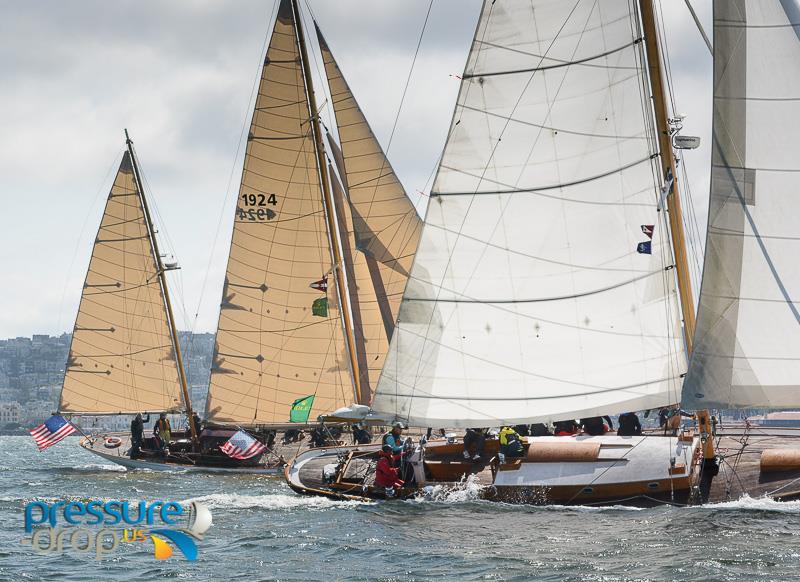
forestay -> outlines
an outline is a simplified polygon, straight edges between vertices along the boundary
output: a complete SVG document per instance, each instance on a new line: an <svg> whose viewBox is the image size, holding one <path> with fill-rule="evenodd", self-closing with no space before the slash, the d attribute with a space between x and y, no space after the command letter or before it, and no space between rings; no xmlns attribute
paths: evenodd
<svg viewBox="0 0 800 582"><path fill-rule="evenodd" d="M694 352L683 395L683 404L693 407L792 407L800 405L800 315L797 302L800 291L800 270L797 266L800 243L798 222L800 167L796 121L800 116L800 5L793 0L718 0L714 2L714 112L711 189L706 252Z"/></svg>
<svg viewBox="0 0 800 582"><path fill-rule="evenodd" d="M223 294L207 406L207 417L212 421L250 425L288 422L292 401L315 393L311 418L336 409L354 400L331 267L332 262L311 128L308 102L290 1L282 0L265 60L247 146Z"/></svg>
<svg viewBox="0 0 800 582"><path fill-rule="evenodd" d="M485 2L466 67L450 132L434 186L420 244L372 408L422 426L490 426L502 423L533 422L646 409L676 403L685 360L667 229L658 207L659 191L639 27L632 1L553 1L517 2L498 0ZM651 254L637 253L637 244L651 241ZM655 225L652 242L641 226Z"/></svg>
<svg viewBox="0 0 800 582"><path fill-rule="evenodd" d="M126 151L109 194L93 249L73 333L59 405L59 412L106 414L146 411L177 411L183 409L178 372L157 265L140 194L137 187L130 155Z"/></svg>

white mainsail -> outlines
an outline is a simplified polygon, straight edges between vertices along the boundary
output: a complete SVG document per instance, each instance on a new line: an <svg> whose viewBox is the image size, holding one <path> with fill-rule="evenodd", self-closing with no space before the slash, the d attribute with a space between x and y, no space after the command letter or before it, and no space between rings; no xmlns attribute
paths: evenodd
<svg viewBox="0 0 800 582"><path fill-rule="evenodd" d="M611 0L591 2L486 0L467 63L450 132L433 190L419 247L400 309L399 318L372 408L422 426L491 426L499 423L534 422L652 408L676 402L686 364L665 214L658 211L659 189L651 113L636 3ZM652 255L637 253L638 243L651 242ZM641 226L656 225L651 241Z"/></svg>
<svg viewBox="0 0 800 582"><path fill-rule="evenodd" d="M715 0L714 5L714 113L711 191L705 262L692 360L683 391L683 404L690 407L761 407L778 408L800 406L800 270L796 266L800 245L800 225L797 212L800 177L796 123L800 113L800 6L793 0Z"/></svg>
<svg viewBox="0 0 800 582"><path fill-rule="evenodd" d="M178 369L156 260L140 192L137 186L130 154L125 152L108 198L93 249L73 333L58 410L62 413L119 414L147 411L177 411L183 409Z"/></svg>

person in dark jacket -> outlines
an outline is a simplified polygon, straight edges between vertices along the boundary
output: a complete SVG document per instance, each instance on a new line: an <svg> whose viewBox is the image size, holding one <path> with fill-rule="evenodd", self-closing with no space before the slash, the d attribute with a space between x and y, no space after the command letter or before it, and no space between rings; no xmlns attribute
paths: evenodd
<svg viewBox="0 0 800 582"><path fill-rule="evenodd" d="M480 459L484 454L486 437L483 429L477 428L468 428L463 439L463 455L465 459L476 461Z"/></svg>
<svg viewBox="0 0 800 582"><path fill-rule="evenodd" d="M373 438L370 434L366 429L362 427L357 424L352 424L352 436L354 444L369 444Z"/></svg>
<svg viewBox="0 0 800 582"><path fill-rule="evenodd" d="M404 482L399 477L399 469L395 466L399 460L399 455L394 455L392 449L391 445L385 444L382 449L378 454L378 461L376 466L375 479L375 486L384 488L384 492L387 498L395 497L397 491L404 486Z"/></svg>
<svg viewBox="0 0 800 582"><path fill-rule="evenodd" d="M581 427L586 434L595 436L602 435L612 430L613 430L613 423L608 415L601 417L592 417L581 419L580 423ZM604 419L608 424L604 424Z"/></svg>
<svg viewBox="0 0 800 582"><path fill-rule="evenodd" d="M387 445L391 446L393 454L398 454L402 452L403 448L402 429L403 431L404 426L402 422L397 421L392 424L392 429L383 435L382 440L382 445Z"/></svg>
<svg viewBox="0 0 800 582"><path fill-rule="evenodd" d="M642 429L640 421L636 413L630 412L622 413L618 418L618 426L617 435L622 436L636 436L642 434Z"/></svg>
<svg viewBox="0 0 800 582"><path fill-rule="evenodd" d="M145 421L141 413L137 413L137 414L131 423L131 443L130 458L135 459L139 457L144 443L144 425L146 422L150 422L150 417L149 412Z"/></svg>
<svg viewBox="0 0 800 582"><path fill-rule="evenodd" d="M530 436L538 437L539 436L552 436L550 430L546 424L542 423L531 424L530 431Z"/></svg>

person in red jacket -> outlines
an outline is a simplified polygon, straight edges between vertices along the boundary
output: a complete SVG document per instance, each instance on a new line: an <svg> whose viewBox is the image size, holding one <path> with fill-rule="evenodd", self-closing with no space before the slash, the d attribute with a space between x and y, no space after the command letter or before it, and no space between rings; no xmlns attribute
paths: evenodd
<svg viewBox="0 0 800 582"><path fill-rule="evenodd" d="M395 497L397 491L404 485L404 481L399 478L399 469L395 466L395 461L399 460L399 455L393 455L391 445L384 445L380 453L378 453L379 459L377 463L375 477L375 485L378 487L383 487L387 498Z"/></svg>

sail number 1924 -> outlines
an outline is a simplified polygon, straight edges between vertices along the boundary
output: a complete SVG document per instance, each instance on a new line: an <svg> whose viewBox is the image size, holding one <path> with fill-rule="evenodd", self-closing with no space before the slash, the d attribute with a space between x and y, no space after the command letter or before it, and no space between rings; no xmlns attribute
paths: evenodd
<svg viewBox="0 0 800 582"><path fill-rule="evenodd" d="M264 208L268 205L277 206L277 198L275 194L241 194L242 205L237 208L237 214L241 220L257 221L270 220L277 215L272 209Z"/></svg>

